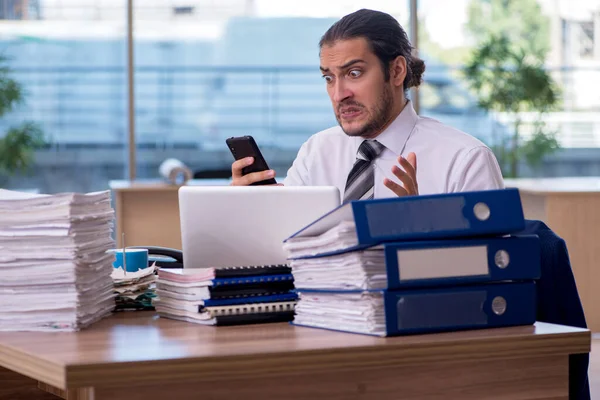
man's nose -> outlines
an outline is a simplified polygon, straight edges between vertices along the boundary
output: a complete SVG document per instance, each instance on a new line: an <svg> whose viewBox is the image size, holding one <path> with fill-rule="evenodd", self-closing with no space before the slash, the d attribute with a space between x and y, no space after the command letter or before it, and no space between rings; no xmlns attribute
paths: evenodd
<svg viewBox="0 0 600 400"><path fill-rule="evenodd" d="M333 100L337 103L341 102L346 99L352 96L351 92L344 83L343 80L337 80L334 87L333 94Z"/></svg>

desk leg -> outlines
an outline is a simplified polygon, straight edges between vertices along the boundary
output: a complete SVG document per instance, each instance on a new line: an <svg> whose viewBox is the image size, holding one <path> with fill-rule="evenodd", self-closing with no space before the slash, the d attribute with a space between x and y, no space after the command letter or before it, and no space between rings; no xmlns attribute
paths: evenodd
<svg viewBox="0 0 600 400"><path fill-rule="evenodd" d="M424 362L406 366L370 367L366 365L340 365L338 369L326 372L299 371L287 374L283 371L250 370L246 376L226 376L215 373L212 379L206 376L198 377L198 382L182 382L175 376L167 383L133 387L129 386L105 388L95 388L95 400L146 400L152 398L187 400L202 398L214 400L227 399L261 400L270 399L302 400L306 399L331 400L385 400L389 399L432 400L568 400L568 355L499 360L428 363Z"/></svg>
<svg viewBox="0 0 600 400"><path fill-rule="evenodd" d="M19 374L7 369L0 367L0 400L59 400L56 396L41 390L37 386L37 381L28 377Z"/></svg>

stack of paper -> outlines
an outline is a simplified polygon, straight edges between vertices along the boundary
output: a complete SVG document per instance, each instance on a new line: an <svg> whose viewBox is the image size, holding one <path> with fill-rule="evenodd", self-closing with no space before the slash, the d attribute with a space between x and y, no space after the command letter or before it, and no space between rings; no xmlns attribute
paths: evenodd
<svg viewBox="0 0 600 400"><path fill-rule="evenodd" d="M301 298L296 307L296 315L293 322L297 325L308 326L382 336L386 334L386 322L384 300L384 295L380 292L353 292L310 291L301 293Z"/></svg>
<svg viewBox="0 0 600 400"><path fill-rule="evenodd" d="M354 221L340 221L319 234L307 236L301 236L288 238L283 244L283 248L287 253L289 258L294 258L322 254L326 254L357 247L359 243L356 233L356 227Z"/></svg>
<svg viewBox="0 0 600 400"><path fill-rule="evenodd" d="M54 195L41 195L4 190L0 190L0 331L72 331L81 329L111 313L115 306L112 277L114 254L106 251L114 247L114 241L111 237L114 212L111 206L109 191L85 194L65 193Z"/></svg>
<svg viewBox="0 0 600 400"><path fill-rule="evenodd" d="M114 283L116 296L116 310L155 310L151 300L156 297L156 277L155 272L157 268L155 264L151 266L134 272L125 272L123 268L119 267L114 269L111 275Z"/></svg>
<svg viewBox="0 0 600 400"><path fill-rule="evenodd" d="M377 246L365 250L336 254L325 257L319 257L303 258L290 260L290 264L294 278L295 286L299 288L325 289L332 290L359 290L384 289L388 287L388 283L384 250L382 246Z"/></svg>

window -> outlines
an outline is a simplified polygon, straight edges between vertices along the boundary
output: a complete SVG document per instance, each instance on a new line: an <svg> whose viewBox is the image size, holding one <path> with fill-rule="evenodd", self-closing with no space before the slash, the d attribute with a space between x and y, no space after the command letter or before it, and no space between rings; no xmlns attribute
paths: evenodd
<svg viewBox="0 0 600 400"><path fill-rule="evenodd" d="M284 177L302 143L312 134L337 124L319 71L318 42L322 34L340 17L367 5L363 2L341 0L326 2L311 0L298 4L275 0L230 0L208 1L195 0L177 4L194 10L192 15L184 15L173 24L170 10L155 7L155 2L136 2L135 25L137 177L141 179L157 179L160 164L167 159L175 157L200 176L228 176L232 159L224 140L230 136L253 135L278 178ZM397 17L408 31L408 8L404 2L370 1L368 7L388 12Z"/></svg>
<svg viewBox="0 0 600 400"><path fill-rule="evenodd" d="M27 172L8 171L0 172L0 186L16 189L26 189L49 193L68 191L84 192L107 189L109 180L124 178L127 133L126 96L126 75L125 8L114 3L74 0L49 1L17 1L24 11L20 20L1 24L0 53L6 57L2 65L10 69L9 75L22 87L23 103L0 118L0 138L12 127L18 127L29 122L34 123L42 130L46 145L34 152L34 162ZM12 4L14 10L15 2L6 2L2 5Z"/></svg>
<svg viewBox="0 0 600 400"><path fill-rule="evenodd" d="M200 176L228 176L232 157L224 143L228 136L253 135L280 179L284 177L302 143L314 133L337 124L318 69L318 41L327 28L344 15L365 6L391 13L409 33L409 1L304 0L301 5L279 0L147 0L134 2L134 154L130 159L129 138L127 0L0 0L0 66L8 68L7 76L19 83L24 100L0 116L0 140L11 128L32 122L41 129L47 144L33 152L32 168L26 172L0 169L0 186L46 192L106 190L110 180L127 178L132 171L136 179L160 179L159 165L171 157L179 160ZM453 126L487 142L512 132L508 116L483 110L462 69L485 33L504 31L512 32L511 41L529 45L527 54L544 53L544 65L560 89L561 106L544 117L565 149L578 147L597 148L600 141L600 94L595 88L600 86L600 8L595 0L583 0L574 5L566 0L458 0L450 2L419 0L419 55L427 65L419 97L419 112ZM529 126L523 130L525 137L535 131ZM593 163L598 154L591 152L588 162ZM514 19L516 5L522 18ZM522 119L528 123L534 120L528 114ZM568 164L561 171L569 175Z"/></svg>

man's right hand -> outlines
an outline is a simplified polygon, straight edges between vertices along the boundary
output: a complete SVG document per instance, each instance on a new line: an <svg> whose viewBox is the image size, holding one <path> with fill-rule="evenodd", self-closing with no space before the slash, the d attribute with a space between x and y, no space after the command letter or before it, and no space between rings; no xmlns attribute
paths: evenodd
<svg viewBox="0 0 600 400"><path fill-rule="evenodd" d="M232 163L232 186L247 186L253 183L261 181L275 177L275 170L269 170L251 173L246 175L242 175L242 169L252 164L254 161L253 157L246 157L246 158L238 160Z"/></svg>

